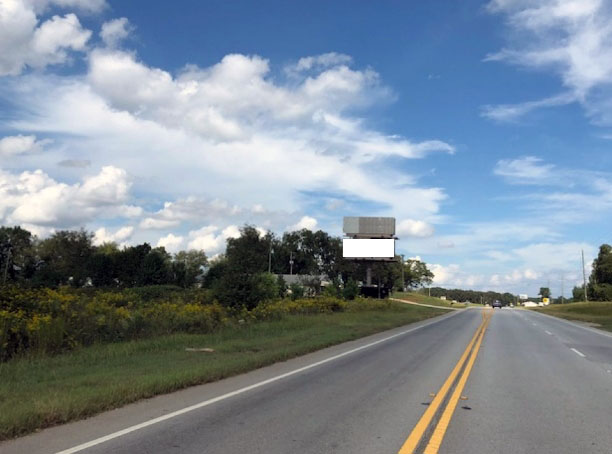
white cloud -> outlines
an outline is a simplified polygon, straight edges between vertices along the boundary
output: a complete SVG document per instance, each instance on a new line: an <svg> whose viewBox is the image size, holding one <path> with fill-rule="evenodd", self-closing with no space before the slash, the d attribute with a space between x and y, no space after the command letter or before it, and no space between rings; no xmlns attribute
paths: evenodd
<svg viewBox="0 0 612 454"><path fill-rule="evenodd" d="M121 243L130 238L133 233L134 229L132 226L125 226L120 228L115 232L113 233L102 227L98 229L94 232L94 239L93 241L94 245L98 246L104 243L110 242L114 242Z"/></svg>
<svg viewBox="0 0 612 454"><path fill-rule="evenodd" d="M434 275L433 282L433 286L442 286L448 288L456 288L475 289L479 287L485 280L484 276L480 275L467 273L457 264L451 264L446 266L438 264L427 265Z"/></svg>
<svg viewBox="0 0 612 454"><path fill-rule="evenodd" d="M91 13L97 13L102 11L108 6L105 0L26 0L27 3L32 5L37 13L41 13L48 9L53 7L66 8L72 8Z"/></svg>
<svg viewBox="0 0 612 454"><path fill-rule="evenodd" d="M171 233L166 236L159 239L156 245L158 247L164 247L166 251L171 253L175 253L179 251L183 243L184 238L181 236L176 236Z"/></svg>
<svg viewBox="0 0 612 454"><path fill-rule="evenodd" d="M163 208L141 222L141 228L150 229L163 229L180 225L184 221L213 221L230 217L235 216L244 212L241 208L235 205L230 205L227 201L219 199L208 200L191 196L190 197L178 199L173 202L165 202Z"/></svg>
<svg viewBox="0 0 612 454"><path fill-rule="evenodd" d="M28 66L34 68L43 68L48 65L66 63L69 59L69 51L83 51L91 35L90 31L83 28L75 14L71 13L61 16L55 15L39 25L33 5L29 3L15 0L6 0L0 3L0 76L7 75L18 75Z"/></svg>
<svg viewBox="0 0 612 454"><path fill-rule="evenodd" d="M340 102L330 102L325 91L313 96L305 96L305 83L285 85L270 79L267 60L232 54L209 68L188 68L175 77L160 69L148 67L126 52L97 50L91 53L88 80L65 78L61 81L31 76L14 83L15 90L20 90L19 102L31 112L12 122L11 127L23 131L36 131L54 134L59 145L88 151L88 157L100 156L147 182L142 188L154 187L159 191L166 191L170 200L174 194L193 194L198 198L215 199L229 200L242 207L251 207L264 201L278 211L293 212L304 194L324 190L348 199L374 202L401 219L418 216L425 222L435 221L440 203L446 196L440 188L419 187L414 179L384 162L387 157L418 158L434 151L452 153L452 146L437 139L414 143L405 138L385 135L368 128L362 120L343 113L358 106L362 96L374 103L381 98L365 84L354 102L350 95Z"/></svg>
<svg viewBox="0 0 612 454"><path fill-rule="evenodd" d="M609 89L612 78L612 11L604 0L543 0L536 2L493 0L488 5L489 11L506 15L508 25L515 33L509 47L488 56L486 61L503 61L529 68L553 72L559 76L565 89L561 94L538 101L531 101L513 106L509 105L485 108L484 115L500 120L513 119L536 108L565 104L575 101L581 102L595 121L609 123L612 104L612 94Z"/></svg>
<svg viewBox="0 0 612 454"><path fill-rule="evenodd" d="M0 139L0 157L4 156L7 157L24 154L34 153L38 153L42 151L44 146L51 141L47 140L36 140L36 135L18 135L16 136L7 136Z"/></svg>
<svg viewBox="0 0 612 454"><path fill-rule="evenodd" d="M123 18L114 19L103 24L100 32L100 36L103 41L108 47L113 48L117 47L121 42L123 40L129 36L133 28L126 17L121 17Z"/></svg>
<svg viewBox="0 0 612 454"><path fill-rule="evenodd" d="M172 220L156 219L151 217L147 217L140 222L139 227L143 229L165 229L171 227L175 227L180 225L180 220Z"/></svg>
<svg viewBox="0 0 612 454"><path fill-rule="evenodd" d="M521 158L501 160L495 166L494 173L504 177L509 183L545 186L557 186L563 189L552 191L548 188L529 194L520 196L523 208L537 217L545 217L552 223L559 225L583 222L585 217L592 220L607 213L612 211L612 174L602 171L595 171L569 167L561 167L550 164L546 164L539 158L531 156Z"/></svg>
<svg viewBox="0 0 612 454"><path fill-rule="evenodd" d="M555 178L555 166L551 164L544 164L542 159L532 156L528 156L516 159L506 159L498 161L494 169L495 174L507 178L511 183L550 184L549 179Z"/></svg>
<svg viewBox="0 0 612 454"><path fill-rule="evenodd" d="M126 205L131 184L125 171L116 167L108 166L102 168L99 174L83 178L83 182L70 185L56 181L41 170L31 172L27 171L17 175L0 171L0 221L7 223L28 224L50 227L80 227L84 223L97 219L123 217L128 213L136 214L139 208Z"/></svg>
<svg viewBox="0 0 612 454"><path fill-rule="evenodd" d="M210 225L189 232L189 239L188 248L190 249L203 250L208 256L212 256L221 252L225 247L227 239L232 238L236 238L241 235L237 226L233 225L228 226L220 232L218 226Z"/></svg>
<svg viewBox="0 0 612 454"><path fill-rule="evenodd" d="M351 56L334 52L331 52L315 56L303 57L298 60L297 64L288 66L286 67L286 71L292 74L299 72L308 71L314 68L319 69L332 67L340 65L348 65L352 63L352 58Z"/></svg>
<svg viewBox="0 0 612 454"><path fill-rule="evenodd" d="M288 228L289 231L296 231L300 230L305 229L313 231L316 229L318 222L315 218L308 216L303 216L297 223L293 225Z"/></svg>
<svg viewBox="0 0 612 454"><path fill-rule="evenodd" d="M593 257L597 254L595 248L591 245L587 243L570 242L560 243L543 242L541 243L534 243L524 247L514 249L510 252L532 268L543 270L559 269L563 270L580 268L581 252L583 249L587 258Z"/></svg>
<svg viewBox="0 0 612 454"><path fill-rule="evenodd" d="M398 235L403 235L417 237L428 237L434 235L434 227L430 224L426 222L418 220L408 219L404 219L399 222L396 229Z"/></svg>
<svg viewBox="0 0 612 454"><path fill-rule="evenodd" d="M578 101L575 95L571 93L561 93L561 94L535 101L530 101L514 104L489 105L483 106L481 115L490 119L502 122L509 122L514 121L532 111L540 108L562 106Z"/></svg>

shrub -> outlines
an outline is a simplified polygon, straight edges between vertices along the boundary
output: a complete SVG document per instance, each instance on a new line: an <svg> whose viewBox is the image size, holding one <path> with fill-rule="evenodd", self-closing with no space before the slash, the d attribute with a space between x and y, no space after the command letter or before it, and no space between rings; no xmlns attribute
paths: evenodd
<svg viewBox="0 0 612 454"><path fill-rule="evenodd" d="M48 289L25 290L14 288L5 288L0 294L0 360L4 361L14 356L28 351L46 353L54 353L97 342L109 342L175 332L210 332L228 322L228 315L224 308L217 303L201 304L209 299L208 292L194 291L185 291L167 300L155 300L149 299L168 293L168 289L158 288L147 294L141 291L105 292L92 293L69 289L52 290Z"/></svg>
<svg viewBox="0 0 612 454"><path fill-rule="evenodd" d="M343 291L342 291L344 299L349 300L354 300L359 294L359 288L357 283L351 278L350 277L344 286Z"/></svg>
<svg viewBox="0 0 612 454"><path fill-rule="evenodd" d="M297 300L295 299L303 298L304 294L304 287L296 283L294 283L290 285L291 296L290 294L292 300Z"/></svg>

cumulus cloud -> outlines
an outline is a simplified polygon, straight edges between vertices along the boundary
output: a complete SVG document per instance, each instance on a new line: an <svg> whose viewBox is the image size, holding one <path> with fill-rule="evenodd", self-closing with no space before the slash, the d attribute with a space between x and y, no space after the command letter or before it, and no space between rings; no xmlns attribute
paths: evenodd
<svg viewBox="0 0 612 454"><path fill-rule="evenodd" d="M31 112L12 122L11 127L23 131L40 131L55 135L58 145L86 150L93 156L104 155L107 160L148 182L148 186L172 194L193 194L199 198L231 200L231 206L251 207L264 201L278 211L293 212L305 193L324 190L347 199L376 203L401 218L419 216L424 220L434 219L445 196L441 188L419 187L414 179L384 162L389 156L415 160L433 152L451 153L455 148L439 139L413 142L403 137L389 136L368 128L364 120L349 115L365 96L373 103L380 99L368 86L381 84L367 76L352 76L345 71L335 72L335 77L361 80L336 101L329 100L343 91L341 84L307 94L307 80L313 81L334 67L311 75L300 83L284 84L270 77L268 61L256 56L230 55L208 68L188 67L175 76L159 68L151 68L124 51L98 49L91 53L87 79L66 78L50 80L41 76L30 76L10 84L21 93L17 101ZM144 226L159 227L175 225L161 215L154 212ZM349 95L354 88L358 95Z"/></svg>
<svg viewBox="0 0 612 454"><path fill-rule="evenodd" d="M289 231L296 231L300 230L305 229L313 231L316 229L318 222L315 218L308 216L303 216L297 223L289 227Z"/></svg>
<svg viewBox="0 0 612 454"><path fill-rule="evenodd" d="M430 270L434 275L433 281L433 285L437 286L441 286L449 288L467 288L475 289L480 287L480 286L485 280L484 276L476 274L471 274L466 272L457 264L444 265L438 264L433 264L428 266Z"/></svg>
<svg viewBox="0 0 612 454"><path fill-rule="evenodd" d="M43 151L43 147L51 141L49 140L37 140L35 135L18 135L16 136L7 136L0 139L0 157L9 157L23 154L36 153Z"/></svg>
<svg viewBox="0 0 612 454"><path fill-rule="evenodd" d="M612 92L609 88L612 78L612 11L604 0L544 0L537 2L494 0L487 5L490 12L505 15L508 25L515 33L508 47L487 56L486 61L502 61L521 66L554 73L558 76L565 89L560 94L540 100L511 105L486 107L483 115L500 120L514 119L536 108L560 105L576 101L581 102L595 121L607 123L611 122Z"/></svg>
<svg viewBox="0 0 612 454"><path fill-rule="evenodd" d="M133 28L126 17L121 17L123 18L114 19L103 24L100 32L100 36L103 41L108 47L113 48L117 47L124 39L128 37Z"/></svg>
<svg viewBox="0 0 612 454"><path fill-rule="evenodd" d="M39 225L49 227L78 227L89 221L96 219L120 217L139 213L138 207L127 206L130 184L129 178L124 170L111 166L106 166L96 175L85 177L82 182L71 185L56 181L41 170L23 172L15 175L5 171L0 171L0 221L7 223Z"/></svg>
<svg viewBox="0 0 612 454"><path fill-rule="evenodd" d="M84 29L75 14L69 13L63 16L55 15L39 24L34 5L28 2L12 0L0 2L0 76L9 75L19 75L26 67L37 68L43 68L48 65L65 63L69 60L71 51L83 51L91 35L91 31ZM42 8L51 2L39 2ZM66 7L71 2L65 1Z"/></svg>
<svg viewBox="0 0 612 454"><path fill-rule="evenodd" d="M216 226L210 225L201 228L197 230L190 231L188 236L189 238L188 248L190 249L203 250L207 255L212 256L222 251L225 247L227 239L240 237L240 233L238 227L233 225L228 226L219 232L220 229Z"/></svg>
<svg viewBox="0 0 612 454"><path fill-rule="evenodd" d="M428 237L434 235L434 227L430 224L426 222L419 220L408 219L404 219L399 222L396 229L397 235L411 236L416 237Z"/></svg>
<svg viewBox="0 0 612 454"><path fill-rule="evenodd" d="M115 231L114 233L110 231L103 227L97 229L94 233L94 237L93 241L94 245L98 246L108 242L115 242L120 243L130 238L134 231L134 228L131 226L124 226Z"/></svg>
<svg viewBox="0 0 612 454"><path fill-rule="evenodd" d="M176 236L171 233L166 236L159 239L156 245L158 247L164 247L166 251L171 253L175 253L179 251L183 243L184 238L181 236Z"/></svg>

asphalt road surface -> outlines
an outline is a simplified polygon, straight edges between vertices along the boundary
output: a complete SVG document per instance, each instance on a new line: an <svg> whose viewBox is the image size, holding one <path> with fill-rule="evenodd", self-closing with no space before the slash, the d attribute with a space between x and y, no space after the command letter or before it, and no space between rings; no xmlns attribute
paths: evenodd
<svg viewBox="0 0 612 454"><path fill-rule="evenodd" d="M406 453L408 438L420 440L412 452L464 454L563 454L612 453L612 335L525 310L513 309L469 309L334 347L244 375L141 402L82 421L50 429L0 445L1 454L22 453L186 453L211 454L254 453L278 454L293 453ZM427 427L420 439L418 427ZM453 395L468 397L453 402ZM448 394L439 390L448 384ZM489 321L483 315L493 313Z"/></svg>

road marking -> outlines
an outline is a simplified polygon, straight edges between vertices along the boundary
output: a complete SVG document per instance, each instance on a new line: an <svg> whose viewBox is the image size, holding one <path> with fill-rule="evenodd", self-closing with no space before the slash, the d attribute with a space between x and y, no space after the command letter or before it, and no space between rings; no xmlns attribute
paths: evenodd
<svg viewBox="0 0 612 454"><path fill-rule="evenodd" d="M463 366L478 337L483 330L486 322L483 314L483 320L477 329L468 345L462 354L459 360L442 386L435 396L425 412L412 431L400 449L398 454L413 454L425 432L445 398L450 388Z"/></svg>
<svg viewBox="0 0 612 454"><path fill-rule="evenodd" d="M546 334L551 335L553 334L549 331L547 329L546 332L545 330Z"/></svg>
<svg viewBox="0 0 612 454"><path fill-rule="evenodd" d="M256 383L222 395L184 408L123 429L85 443L54 453L57 454L72 454L103 443L130 433L164 421L190 412L213 404L218 402L244 393L297 374L344 357L401 336L440 322L461 312L452 312L447 316L384 338L316 362L311 364L282 374Z"/></svg>
<svg viewBox="0 0 612 454"><path fill-rule="evenodd" d="M582 357L586 357L586 355L585 355L581 352L574 348L571 348L571 350L575 352L577 354Z"/></svg>
<svg viewBox="0 0 612 454"><path fill-rule="evenodd" d="M478 353L487 327L490 319L485 320L485 325L481 331L477 342L470 356L470 358L456 387L425 449L424 454L438 454L441 445L453 415L473 366Z"/></svg>
<svg viewBox="0 0 612 454"><path fill-rule="evenodd" d="M539 312L535 312L531 311L531 314L535 314L537 316L543 316L558 322L561 322L569 325L575 328L580 328L591 332L597 334L608 337L608 338L612 337L612 333L606 332L599 329L596 329L581 325L565 319L553 316Z"/></svg>
<svg viewBox="0 0 612 454"><path fill-rule="evenodd" d="M442 306L431 305L429 304L417 303L412 301L394 298L388 298L391 300L399 302L406 304L414 305L418 306L436 308L445 309L449 310L458 311L462 310L462 308L458 308Z"/></svg>

